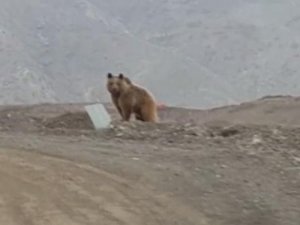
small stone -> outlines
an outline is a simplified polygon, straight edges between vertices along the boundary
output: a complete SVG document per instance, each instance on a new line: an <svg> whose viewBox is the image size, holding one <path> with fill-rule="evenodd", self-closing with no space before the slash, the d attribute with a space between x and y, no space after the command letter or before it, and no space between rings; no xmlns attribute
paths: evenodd
<svg viewBox="0 0 300 225"><path fill-rule="evenodd" d="M186 127L191 127L191 123L187 123L183 125L185 126L183 127L188 128Z"/></svg>
<svg viewBox="0 0 300 225"><path fill-rule="evenodd" d="M83 134L80 135L81 139L86 140L89 138L85 135Z"/></svg>
<svg viewBox="0 0 300 225"><path fill-rule="evenodd" d="M242 212L244 214L248 214L248 210L247 209L243 209Z"/></svg>
<svg viewBox="0 0 300 225"><path fill-rule="evenodd" d="M300 157L294 157L292 158L296 161L294 162L300 163Z"/></svg>
<svg viewBox="0 0 300 225"><path fill-rule="evenodd" d="M119 126L118 129L121 130L125 130L125 127L123 126Z"/></svg>
<svg viewBox="0 0 300 225"><path fill-rule="evenodd" d="M154 150L156 151L160 149L159 148L158 146L154 146L153 149Z"/></svg>
<svg viewBox="0 0 300 225"><path fill-rule="evenodd" d="M262 140L258 135L254 135L252 139L252 144L258 144L262 143Z"/></svg>
<svg viewBox="0 0 300 225"><path fill-rule="evenodd" d="M132 123L130 124L131 128L136 128L138 126L136 124ZM138 122L140 122L139 120Z"/></svg>
<svg viewBox="0 0 300 225"><path fill-rule="evenodd" d="M246 153L250 156L255 156L256 154L256 152L252 150L250 150L250 151Z"/></svg>
<svg viewBox="0 0 300 225"><path fill-rule="evenodd" d="M232 127L225 127L227 128L223 128L219 133L220 136L225 137L230 137L238 134L239 132L240 131Z"/></svg>
<svg viewBox="0 0 300 225"><path fill-rule="evenodd" d="M124 134L120 132L121 133L117 133L116 136L117 137L122 137Z"/></svg>

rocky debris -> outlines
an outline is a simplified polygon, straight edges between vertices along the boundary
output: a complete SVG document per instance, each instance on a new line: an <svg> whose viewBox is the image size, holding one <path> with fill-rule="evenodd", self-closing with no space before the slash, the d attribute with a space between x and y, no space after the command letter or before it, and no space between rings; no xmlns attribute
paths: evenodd
<svg viewBox="0 0 300 225"><path fill-rule="evenodd" d="M87 139L92 137L101 138L129 140L133 141L140 140L144 142L173 145L177 145L194 144L199 146L203 144L214 145L222 145L231 148L237 148L255 155L259 151L268 153L277 152L285 154L285 148L291 148L291 142L294 147L289 151L293 154L288 156L292 161L294 157L299 157L300 137L299 139L300 128L294 127L286 127L279 125L272 124L266 125L248 124L229 122L221 118L205 123L193 122L194 115L190 116L189 111L185 112L182 108L175 114L175 118L180 117L186 117L178 121L172 121L174 108L163 109L167 116L166 120L162 119L160 123L146 123L138 121L122 122L113 106L109 105L105 105L112 117L113 121L110 128L104 131L95 131L88 115L84 110L84 104L62 104L60 105L49 105L0 107L0 123L1 131L36 132L45 135L49 134L58 135L72 135L79 136L84 135ZM199 114L204 114L201 110Z"/></svg>
<svg viewBox="0 0 300 225"><path fill-rule="evenodd" d="M198 139L196 138L204 135L204 128L191 124L162 123L146 123L138 121L126 122L114 121L111 126L111 130L113 135L120 138L132 139L139 140L155 140L164 139L170 142L175 141L179 139L183 140L194 139Z"/></svg>

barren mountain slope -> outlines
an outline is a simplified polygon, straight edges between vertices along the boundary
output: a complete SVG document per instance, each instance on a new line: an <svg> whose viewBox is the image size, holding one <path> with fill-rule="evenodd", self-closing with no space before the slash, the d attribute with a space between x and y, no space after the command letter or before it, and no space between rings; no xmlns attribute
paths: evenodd
<svg viewBox="0 0 300 225"><path fill-rule="evenodd" d="M0 70L1 84L0 103L22 103L109 100L104 88L106 72L123 72L151 90L159 100L172 105L203 108L241 102L269 94L299 94L299 62L299 18L300 3L292 0L280 1L225 0L143 1L66 0L62 1L11 0L1 2L0 17Z"/></svg>

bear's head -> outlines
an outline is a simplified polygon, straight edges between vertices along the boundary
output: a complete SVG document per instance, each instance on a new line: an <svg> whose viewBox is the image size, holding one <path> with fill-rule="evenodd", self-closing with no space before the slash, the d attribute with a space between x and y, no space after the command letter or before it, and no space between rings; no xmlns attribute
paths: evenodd
<svg viewBox="0 0 300 225"><path fill-rule="evenodd" d="M129 88L132 83L130 79L127 77L126 77L121 73L117 76L114 75L110 73L108 73L107 76L107 89L111 94L115 96L119 96L121 93L121 92L125 91Z"/></svg>

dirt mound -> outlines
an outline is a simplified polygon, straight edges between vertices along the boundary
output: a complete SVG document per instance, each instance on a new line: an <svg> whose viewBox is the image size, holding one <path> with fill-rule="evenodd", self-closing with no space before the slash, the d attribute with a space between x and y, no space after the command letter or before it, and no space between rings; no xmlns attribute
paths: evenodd
<svg viewBox="0 0 300 225"><path fill-rule="evenodd" d="M233 123L249 124L266 125L276 125L291 126L296 127L300 126L300 98L296 97L286 96L266 96L266 97L259 99L255 101L242 103L238 105L234 105L211 109L209 110L198 110L198 113L193 112L192 116L192 120L200 124L213 122L218 121Z"/></svg>
<svg viewBox="0 0 300 225"><path fill-rule="evenodd" d="M91 130L93 129L93 125L91 120L86 112L69 112L62 115L52 118L46 119L43 123L44 127L52 129L72 129L87 130Z"/></svg>
<svg viewBox="0 0 300 225"><path fill-rule="evenodd" d="M175 107L166 107L159 109L160 122L162 125L157 124L153 127L144 124L141 129L163 129L166 124L177 126L177 125L194 124L199 126L218 123L227 126L231 124L258 125L271 125L300 126L300 98L285 96L269 96L250 102L207 110L181 108ZM26 106L0 106L0 129L4 130L21 131L29 131L62 129L67 130L93 130L93 125L83 107L89 103L80 103L76 104L46 104ZM120 121L120 116L112 104L104 104L113 121Z"/></svg>
<svg viewBox="0 0 300 225"><path fill-rule="evenodd" d="M40 131L47 132L47 130L82 130L92 130L93 128L92 124L88 115L85 111L84 106L89 103L67 103L65 104L49 104L27 105L0 106L0 130L10 131L33 132ZM109 114L111 115L112 119L116 119L118 115L116 111L111 104L104 104Z"/></svg>

